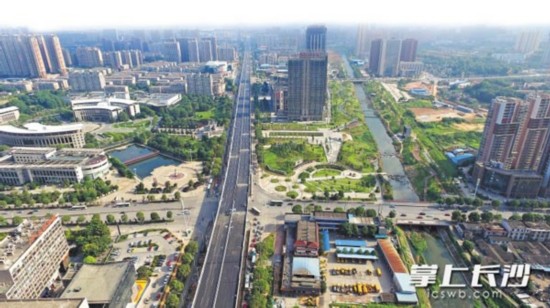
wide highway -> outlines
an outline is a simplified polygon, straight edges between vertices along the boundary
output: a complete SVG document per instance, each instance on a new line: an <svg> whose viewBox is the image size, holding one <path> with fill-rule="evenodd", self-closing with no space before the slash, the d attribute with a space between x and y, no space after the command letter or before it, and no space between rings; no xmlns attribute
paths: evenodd
<svg viewBox="0 0 550 308"><path fill-rule="evenodd" d="M225 177L223 181L222 192L217 217L209 244L206 258L202 268L197 291L193 300L193 307L234 307L237 296L240 268L244 238L245 218L250 175L250 115L251 111L250 100L250 54L245 52L242 61L238 92L235 100L236 104L233 121L229 131L229 155L226 161Z"/></svg>

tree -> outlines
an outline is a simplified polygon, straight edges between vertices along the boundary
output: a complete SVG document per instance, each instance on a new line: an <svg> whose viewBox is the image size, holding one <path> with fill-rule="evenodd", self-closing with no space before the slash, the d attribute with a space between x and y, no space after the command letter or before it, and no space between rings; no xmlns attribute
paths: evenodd
<svg viewBox="0 0 550 308"><path fill-rule="evenodd" d="M160 216L159 215L157 212L151 212L150 217L152 221L158 221L160 220Z"/></svg>
<svg viewBox="0 0 550 308"><path fill-rule="evenodd" d="M396 212L397 211L394 210L390 211L389 216L391 218L395 218L396 216Z"/></svg>
<svg viewBox="0 0 550 308"><path fill-rule="evenodd" d="M166 301L166 307L170 308L174 308L179 307L179 296L175 293L173 293L171 292L168 297Z"/></svg>
<svg viewBox="0 0 550 308"><path fill-rule="evenodd" d="M170 288L173 290L177 293L181 293L183 291L184 287L184 283L178 280L174 279L170 282Z"/></svg>
<svg viewBox="0 0 550 308"><path fill-rule="evenodd" d="M462 220L461 217L462 216L460 211L456 210L454 212L453 210L451 217L452 221L459 222Z"/></svg>
<svg viewBox="0 0 550 308"><path fill-rule="evenodd" d="M139 222L142 223L145 221L145 216L143 212L140 211L136 213L136 217Z"/></svg>
<svg viewBox="0 0 550 308"><path fill-rule="evenodd" d="M479 222L481 218L479 212L475 211L474 211L470 213L469 212L468 219L471 222L475 222L475 223Z"/></svg>
<svg viewBox="0 0 550 308"><path fill-rule="evenodd" d="M144 265L137 269L137 275L138 279L146 279L151 276L151 275L153 272L152 268L148 266Z"/></svg>
<svg viewBox="0 0 550 308"><path fill-rule="evenodd" d="M191 254L187 253L183 255L182 259L182 263L185 264L191 264L193 262L194 258L195 257Z"/></svg>
<svg viewBox="0 0 550 308"><path fill-rule="evenodd" d="M509 220L513 220L518 221L522 219L522 218L519 214L515 213L516 214L511 215L509 219Z"/></svg>
<svg viewBox="0 0 550 308"><path fill-rule="evenodd" d="M173 215L173 212L171 211L167 211L166 215L167 219L172 219Z"/></svg>
<svg viewBox="0 0 550 308"><path fill-rule="evenodd" d="M356 216L360 217L364 217L366 213L366 211L364 207L357 207L355 210L355 212Z"/></svg>
<svg viewBox="0 0 550 308"><path fill-rule="evenodd" d="M114 224L116 221L116 220L114 216L115 215L110 214L109 213L106 217L108 223L110 224Z"/></svg>
<svg viewBox="0 0 550 308"><path fill-rule="evenodd" d="M345 210L341 207L337 207L335 208L334 208L333 212L336 213L345 213Z"/></svg>
<svg viewBox="0 0 550 308"><path fill-rule="evenodd" d="M297 204L292 207L292 213L297 214L302 214L303 212L303 210L301 205Z"/></svg>
<svg viewBox="0 0 550 308"><path fill-rule="evenodd" d="M93 256L89 255L87 256L83 259L83 263L86 264L93 264L97 263L97 259Z"/></svg>
<svg viewBox="0 0 550 308"><path fill-rule="evenodd" d="M511 201L510 200L509 205L514 208L518 208L521 204L519 200L515 199Z"/></svg>
<svg viewBox="0 0 550 308"><path fill-rule="evenodd" d="M167 195L166 194L162 194L161 199L163 201L167 201L168 199Z"/></svg>
<svg viewBox="0 0 550 308"><path fill-rule="evenodd" d="M354 234L354 230L351 223L345 222L340 227L340 232L344 234L349 237L353 236Z"/></svg>
<svg viewBox="0 0 550 308"><path fill-rule="evenodd" d="M481 199L477 198L475 198L472 203L472 205L476 207L480 207L483 203L483 201Z"/></svg>
<svg viewBox="0 0 550 308"><path fill-rule="evenodd" d="M12 225L17 225L15 226L19 225L23 222L23 218L19 216L14 216L12 220Z"/></svg>
<svg viewBox="0 0 550 308"><path fill-rule="evenodd" d="M174 193L174 199L176 200L180 200L181 198L181 193L178 191Z"/></svg>
<svg viewBox="0 0 550 308"><path fill-rule="evenodd" d="M484 223L488 223L492 221L493 219L493 213L489 212L485 212L481 213L481 221L486 222Z"/></svg>
<svg viewBox="0 0 550 308"><path fill-rule="evenodd" d="M498 200L492 200L491 204L493 208L498 208L501 204L502 203Z"/></svg>
<svg viewBox="0 0 550 308"><path fill-rule="evenodd" d="M462 245L463 249L471 253L475 247L475 244L472 242L468 240L465 240Z"/></svg>
<svg viewBox="0 0 550 308"><path fill-rule="evenodd" d="M61 218L63 224L66 224L70 222L71 220L71 216L67 215L63 215Z"/></svg>
<svg viewBox="0 0 550 308"><path fill-rule="evenodd" d="M366 216L369 217L376 217L377 215L376 211L373 209L367 209L366 212Z"/></svg>
<svg viewBox="0 0 550 308"><path fill-rule="evenodd" d="M129 219L127 214L122 214L120 219L122 219L120 220L124 223L127 223Z"/></svg>
<svg viewBox="0 0 550 308"><path fill-rule="evenodd" d="M178 279L183 280L187 278L190 274L191 272L191 268L189 264L183 264L178 268L177 275Z"/></svg>
<svg viewBox="0 0 550 308"><path fill-rule="evenodd" d="M84 223L86 219L84 215L79 215L77 218L77 222L76 220L77 224L79 224Z"/></svg>
<svg viewBox="0 0 550 308"><path fill-rule="evenodd" d="M199 248L198 246L198 242L194 241L190 241L185 248L185 252L189 254L196 255L196 252L197 254Z"/></svg>

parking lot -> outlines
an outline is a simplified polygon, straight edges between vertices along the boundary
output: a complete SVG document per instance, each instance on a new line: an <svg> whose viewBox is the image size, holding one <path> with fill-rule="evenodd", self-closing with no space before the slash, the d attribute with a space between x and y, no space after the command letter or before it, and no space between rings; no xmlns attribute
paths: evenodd
<svg viewBox="0 0 550 308"><path fill-rule="evenodd" d="M354 262L338 263L336 257L336 251L333 247L327 256L326 269L327 291L324 295L324 302L366 303L375 301L381 292L388 293L393 292L394 288L389 269L385 263L380 260L352 263ZM363 295L354 294L353 287L358 284L363 284L376 285L381 288L379 292L363 294ZM376 240L366 240L368 248L374 248L376 245ZM381 277L375 272L380 268ZM331 241L333 235L331 232Z"/></svg>
<svg viewBox="0 0 550 308"><path fill-rule="evenodd" d="M169 275L174 269L174 262L177 258L178 254L177 248L180 246L180 242L169 232L152 231L145 233L143 232L130 234L127 238L114 244L112 253L110 258L114 261L127 260L133 260L136 270L143 265L150 265L153 269L153 274L151 275L149 283L136 307L156 307L164 286L167 284Z"/></svg>

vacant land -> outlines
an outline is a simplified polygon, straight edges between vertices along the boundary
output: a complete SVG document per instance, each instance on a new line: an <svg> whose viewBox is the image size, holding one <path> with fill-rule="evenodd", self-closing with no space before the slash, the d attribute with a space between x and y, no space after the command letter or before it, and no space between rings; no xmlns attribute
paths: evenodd
<svg viewBox="0 0 550 308"><path fill-rule="evenodd" d="M414 114L416 122L438 122L446 118L458 118L468 120L472 120L476 117L474 113L462 113L456 110L448 108L408 108Z"/></svg>

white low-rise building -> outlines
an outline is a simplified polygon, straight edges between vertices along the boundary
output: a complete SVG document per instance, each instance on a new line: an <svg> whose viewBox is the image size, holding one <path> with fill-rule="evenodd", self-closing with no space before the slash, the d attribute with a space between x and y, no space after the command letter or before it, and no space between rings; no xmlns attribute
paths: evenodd
<svg viewBox="0 0 550 308"><path fill-rule="evenodd" d="M0 125L0 144L11 146L41 147L62 146L76 148L84 148L85 142L82 124L75 124L51 126L33 122L23 125L24 129L10 125Z"/></svg>
<svg viewBox="0 0 550 308"><path fill-rule="evenodd" d="M17 121L19 118L20 112L19 114L19 109L18 107L12 106L13 107L0 108L0 124L4 124L13 121Z"/></svg>
<svg viewBox="0 0 550 308"><path fill-rule="evenodd" d="M157 94L151 94L146 98L145 98L139 102L154 107L168 107L176 104L181 101L183 95L179 94L155 93Z"/></svg>
<svg viewBox="0 0 550 308"><path fill-rule="evenodd" d="M22 185L28 182L50 183L59 184L65 181L72 182L80 182L87 176L91 178L98 178L103 176L108 172L110 165L109 161L103 150L99 149L64 149L58 150L51 148L14 147L10 149L7 155L0 158L0 182L10 185Z"/></svg>
<svg viewBox="0 0 550 308"><path fill-rule="evenodd" d="M114 98L108 98L94 97L96 98L75 99L71 101L71 103L75 118L78 121L86 121L111 122L117 120L120 113L125 111L129 116L134 117L140 113L139 103L133 100Z"/></svg>

